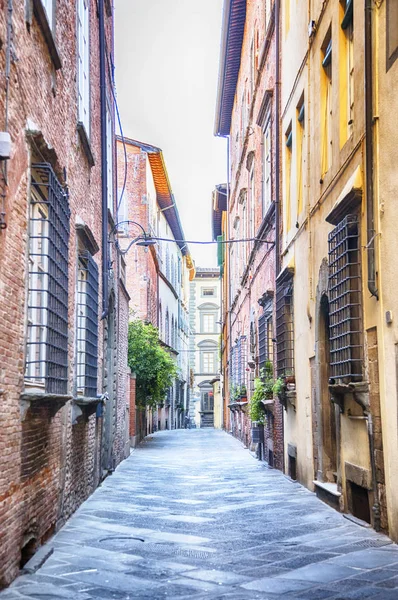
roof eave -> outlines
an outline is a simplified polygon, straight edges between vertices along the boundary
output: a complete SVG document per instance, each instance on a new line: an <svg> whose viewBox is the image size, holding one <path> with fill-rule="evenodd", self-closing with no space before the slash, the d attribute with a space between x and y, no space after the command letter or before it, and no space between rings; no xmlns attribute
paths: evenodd
<svg viewBox="0 0 398 600"><path fill-rule="evenodd" d="M218 86L217 93L214 135L220 137L227 137L230 133L231 117L236 89L239 73L242 47L246 14L246 0L225 0L224 4L219 66Z"/></svg>

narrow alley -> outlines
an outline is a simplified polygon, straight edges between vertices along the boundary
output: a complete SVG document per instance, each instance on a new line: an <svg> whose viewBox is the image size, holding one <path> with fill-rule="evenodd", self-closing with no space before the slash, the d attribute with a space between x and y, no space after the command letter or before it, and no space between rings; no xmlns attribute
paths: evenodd
<svg viewBox="0 0 398 600"><path fill-rule="evenodd" d="M242 599L251 598L323 600L352 599L396 600L398 593L398 547L386 537L354 523L324 504L305 488L253 458L237 440L220 431L208 429L159 432L147 438L86 501L58 534L45 545L24 568L34 571L18 577L9 589L0 594L0 600L37 599L110 600L178 598Z"/></svg>

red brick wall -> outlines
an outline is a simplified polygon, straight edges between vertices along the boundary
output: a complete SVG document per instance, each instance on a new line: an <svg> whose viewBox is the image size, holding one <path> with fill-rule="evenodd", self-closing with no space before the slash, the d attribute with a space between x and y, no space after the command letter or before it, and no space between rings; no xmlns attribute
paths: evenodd
<svg viewBox="0 0 398 600"><path fill-rule="evenodd" d="M72 425L70 403L56 412L50 402L35 402L28 410L20 401L23 385L26 321L27 235L29 203L28 190L30 161L33 152L36 160L50 162L62 183L66 174L71 210L69 260L69 386L72 392L74 383L75 323L75 302L77 247L75 224L77 219L82 220L89 226L97 242L101 247L101 169L98 28L97 2L90 1L91 49L91 148L95 161L94 167L90 167L77 132L77 97L76 0L58 0L55 40L63 64L62 69L55 71L40 27L34 16L30 25L25 22L25 2L13 2L13 46L17 60L11 64L9 127L12 140L12 156L8 163L8 184L4 206L7 229L0 231L0 585L9 583L17 574L22 546L32 537L39 541L76 509L98 483L100 470L101 420L92 415ZM0 37L4 45L0 56L0 72L5 73L6 12L5 2L0 2ZM99 323L99 392L102 392L103 350L103 322ZM107 51L113 49L113 18L106 16ZM5 113L3 92L0 96L0 118L2 129ZM101 250L94 256L101 273Z"/></svg>
<svg viewBox="0 0 398 600"><path fill-rule="evenodd" d="M154 247L147 252L140 246L132 246L126 256L126 287L131 298L130 309L136 316L157 326L158 289L157 282L157 271ZM150 169L146 154L126 140L127 164L127 177L125 191L126 200L128 208L128 220L139 223L145 230L149 232L149 210L146 198L148 193L147 186L147 169ZM125 158L122 141L117 141L117 161L118 189L121 190L124 178ZM125 240L121 237L120 244L127 246L131 239L141 232L136 226L132 225Z"/></svg>
<svg viewBox="0 0 398 600"><path fill-rule="evenodd" d="M273 34L270 40L267 57L264 66L256 72L256 85L254 91L250 91L251 67L251 56L250 49L253 38L258 45L258 67L266 37L264 2L260 0L248 0L246 21L242 52L241 66L237 86L235 102L232 114L230 159L231 163L231 177L229 211L229 229L234 235L233 224L238 215L243 222L243 214L239 199L242 190L249 188L248 157L253 156L255 189L254 208L254 229L256 234L262 224L263 135L262 128L256 124L265 93L271 90L271 148L275 148L275 133L278 125L275 120L275 102L273 92L275 88L275 39ZM275 289L275 250L269 244L261 244L242 283L247 261L243 251L238 269L231 265L230 274L226 268L224 277L236 278L238 291L236 297L231 299L229 308L232 312L231 341L244 334L249 340L250 322L257 323L262 311L258 301L266 291ZM268 434L272 439L274 450L274 464L280 469L283 461L283 409L276 399L274 410L274 423L272 429ZM239 433L235 425L234 432L245 444L248 437L250 442L250 420L245 416L240 418L242 423ZM248 105L248 127L244 135L242 129L242 95ZM271 217L268 227L263 230L262 237L267 240L275 240L274 222ZM272 194L275 199L275 153L272 153ZM247 214L250 216L249 195L246 196ZM247 232L241 232L239 237L246 237ZM224 288L228 295L230 285ZM229 352L229 340L227 346Z"/></svg>

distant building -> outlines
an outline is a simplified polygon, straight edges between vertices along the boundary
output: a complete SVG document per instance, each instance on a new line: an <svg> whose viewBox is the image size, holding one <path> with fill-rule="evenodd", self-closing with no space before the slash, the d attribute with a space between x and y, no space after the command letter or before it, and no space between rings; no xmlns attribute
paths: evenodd
<svg viewBox="0 0 398 600"><path fill-rule="evenodd" d="M219 376L219 346L221 329L220 324L220 296L221 290L219 278L220 273L218 268L203 268L197 267L194 280L190 284L189 310L190 328L190 364L193 382L192 395L190 405L190 418L199 427L212 427L214 423L214 398L213 383Z"/></svg>
<svg viewBox="0 0 398 600"><path fill-rule="evenodd" d="M185 241L176 203L170 184L162 151L154 146L126 138L117 137L118 170L119 226L119 243L126 251L133 239L142 234L142 230L156 238L163 238L148 249L133 244L124 256L125 266L125 284L131 298L130 307L130 318L137 317L158 327L160 342L177 363L178 375L162 406L147 412L146 425L142 426L142 420L138 410L135 417L141 422L132 433L133 443L141 436L157 430L178 428L183 426L186 412L188 408L189 386L188 341L188 283L195 273L188 246ZM125 160L127 164L126 186L123 192Z"/></svg>

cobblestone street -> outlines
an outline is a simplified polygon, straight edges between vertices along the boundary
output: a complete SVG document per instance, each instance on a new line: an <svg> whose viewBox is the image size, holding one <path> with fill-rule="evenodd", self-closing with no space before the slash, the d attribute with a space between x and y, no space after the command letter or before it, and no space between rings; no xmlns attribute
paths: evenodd
<svg viewBox="0 0 398 600"><path fill-rule="evenodd" d="M396 600L398 596L398 547L387 538L352 522L325 505L311 493L279 472L259 463L233 438L217 430L163 431L149 437L83 505L58 534L33 558L36 562L53 548L53 552L35 573L20 576L11 587L0 594L0 600L37 599L109 600L178 598L245 599L252 598L322 600L353 599Z"/></svg>

